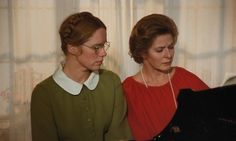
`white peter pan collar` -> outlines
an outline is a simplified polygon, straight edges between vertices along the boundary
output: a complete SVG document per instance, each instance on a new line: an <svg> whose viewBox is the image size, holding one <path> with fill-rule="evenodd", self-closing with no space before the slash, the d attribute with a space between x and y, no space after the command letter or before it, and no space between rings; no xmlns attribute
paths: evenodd
<svg viewBox="0 0 236 141"><path fill-rule="evenodd" d="M71 79L63 72L61 64L58 69L54 72L53 77L54 81L62 88L69 93L73 95L79 95L82 89L83 85L85 85L89 90L93 90L95 89L97 85L99 80L99 76L98 72L92 72L87 80L82 84L75 81Z"/></svg>

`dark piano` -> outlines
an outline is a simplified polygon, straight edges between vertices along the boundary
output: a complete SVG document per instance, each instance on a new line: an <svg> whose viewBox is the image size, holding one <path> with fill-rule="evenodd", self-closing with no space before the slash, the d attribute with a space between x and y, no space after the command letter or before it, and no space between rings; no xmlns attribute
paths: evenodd
<svg viewBox="0 0 236 141"><path fill-rule="evenodd" d="M187 89L181 90L178 99L178 107L174 116L171 121L165 129L158 135L153 138L153 140L160 141L236 141L236 98L235 100L236 92L236 85L226 86L218 87L200 91L192 91L191 89Z"/></svg>

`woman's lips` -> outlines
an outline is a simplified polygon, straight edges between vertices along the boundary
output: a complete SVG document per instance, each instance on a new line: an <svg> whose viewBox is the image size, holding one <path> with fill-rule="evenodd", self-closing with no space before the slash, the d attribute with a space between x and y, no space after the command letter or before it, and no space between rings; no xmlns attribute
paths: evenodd
<svg viewBox="0 0 236 141"><path fill-rule="evenodd" d="M161 64L167 65L170 65L172 63L170 62L165 62Z"/></svg>
<svg viewBox="0 0 236 141"><path fill-rule="evenodd" d="M103 61L96 61L95 64L100 65L102 65Z"/></svg>

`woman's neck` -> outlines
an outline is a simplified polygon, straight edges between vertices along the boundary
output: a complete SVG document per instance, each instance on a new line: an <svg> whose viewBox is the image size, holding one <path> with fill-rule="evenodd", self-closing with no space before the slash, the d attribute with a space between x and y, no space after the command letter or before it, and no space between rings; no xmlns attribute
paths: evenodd
<svg viewBox="0 0 236 141"><path fill-rule="evenodd" d="M140 81L147 84L144 85L155 86L160 86L165 84L168 83L169 79L168 75L172 76L171 75L171 71L167 71L165 72L155 69L150 68L142 67L139 73L138 72L139 80L142 80Z"/></svg>
<svg viewBox="0 0 236 141"><path fill-rule="evenodd" d="M75 81L79 83L83 83L87 80L91 73L91 71L83 69L82 68L77 62L78 61L72 60L66 60L64 65L63 68L63 72L70 78Z"/></svg>

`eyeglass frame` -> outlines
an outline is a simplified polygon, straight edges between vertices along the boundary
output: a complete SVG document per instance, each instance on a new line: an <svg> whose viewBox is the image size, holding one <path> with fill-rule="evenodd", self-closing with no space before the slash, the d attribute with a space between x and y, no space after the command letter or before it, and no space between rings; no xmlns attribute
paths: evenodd
<svg viewBox="0 0 236 141"><path fill-rule="evenodd" d="M97 45L89 46L85 44L81 45L87 47L94 50L96 54L100 51L98 50L105 49L106 52L110 47L110 42L106 42L102 45Z"/></svg>

